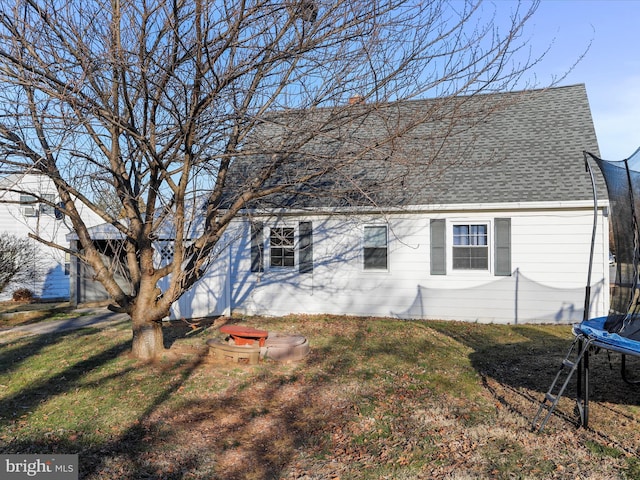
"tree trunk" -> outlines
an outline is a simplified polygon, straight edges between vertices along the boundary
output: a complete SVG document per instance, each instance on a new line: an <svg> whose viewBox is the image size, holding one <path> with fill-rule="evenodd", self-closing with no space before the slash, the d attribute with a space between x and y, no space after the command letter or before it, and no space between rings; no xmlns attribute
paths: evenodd
<svg viewBox="0 0 640 480"><path fill-rule="evenodd" d="M132 314L133 337L132 344L132 355L139 360L152 360L160 356L164 350L162 325L160 321L155 321L142 318L135 318L141 315Z"/></svg>

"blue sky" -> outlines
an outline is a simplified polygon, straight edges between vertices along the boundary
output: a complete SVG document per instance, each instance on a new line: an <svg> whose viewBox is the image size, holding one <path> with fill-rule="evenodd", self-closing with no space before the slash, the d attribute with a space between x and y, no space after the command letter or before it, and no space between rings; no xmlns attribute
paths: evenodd
<svg viewBox="0 0 640 480"><path fill-rule="evenodd" d="M534 50L540 52L550 45L551 49L541 64L533 70L541 87L549 83L553 75L560 75L567 71L586 48L592 44L585 56L559 85L569 85L583 82L586 86L602 159L619 160L629 157L640 145L640 42L638 36L640 17L640 0L543 0L527 28L530 44ZM510 7L514 6L512 0L496 0L495 5L499 10L511 3Z"/></svg>

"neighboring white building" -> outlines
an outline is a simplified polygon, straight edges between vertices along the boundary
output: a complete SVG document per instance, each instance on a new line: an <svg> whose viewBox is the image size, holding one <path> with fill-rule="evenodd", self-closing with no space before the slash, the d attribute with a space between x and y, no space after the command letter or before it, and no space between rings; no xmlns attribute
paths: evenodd
<svg viewBox="0 0 640 480"><path fill-rule="evenodd" d="M590 177L585 171L583 151L599 154L585 87L581 85L520 93L519 101L471 129L475 148L465 151L470 157L442 173L434 183L418 175L402 177L402 183L380 182L383 208L317 202L317 198L305 204L305 196L282 200L281 209L259 204L229 227L214 269L175 305L173 317L196 317L234 313L252 315L327 314L457 320L504 323L545 322L564 323L582 321L594 214L594 207ZM601 198L597 210L597 230L591 288L590 316L607 315L609 302L609 230L605 189L598 177ZM421 152L421 131L418 126L406 139L405 151ZM395 107L422 110L429 101L415 101ZM366 176L384 178L382 168L367 165Z"/></svg>
<svg viewBox="0 0 640 480"><path fill-rule="evenodd" d="M70 223L53 207L45 203L37 202L38 197L57 204L59 199L53 182L46 175L13 173L0 178L0 231L22 237L28 237L30 233L36 235L49 242L68 247L69 243L65 236L72 231ZM39 254L33 261L40 275L27 282L11 285L0 294L0 300L10 300L15 289L22 287L30 289L36 298L47 299L69 299L70 276L69 275L70 257L62 251L32 240L38 249ZM93 224L98 222L95 218Z"/></svg>

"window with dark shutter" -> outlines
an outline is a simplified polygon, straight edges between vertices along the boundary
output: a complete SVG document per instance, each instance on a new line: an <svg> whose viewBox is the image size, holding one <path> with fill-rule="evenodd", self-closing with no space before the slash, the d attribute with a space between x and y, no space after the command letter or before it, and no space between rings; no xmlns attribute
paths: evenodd
<svg viewBox="0 0 640 480"><path fill-rule="evenodd" d="M489 266L488 257L489 257L488 242L488 229L486 224L458 224L453 226L452 268L462 270L488 270Z"/></svg>
<svg viewBox="0 0 640 480"><path fill-rule="evenodd" d="M430 221L430 242L431 246L430 251L430 260L431 266L430 271L431 275L446 275L446 223L444 219L435 219Z"/></svg>
<svg viewBox="0 0 640 480"><path fill-rule="evenodd" d="M263 230L263 226L262 222L251 222L251 272L264 272L264 253Z"/></svg>
<svg viewBox="0 0 640 480"><path fill-rule="evenodd" d="M294 267L295 263L294 236L294 228L288 227L270 228L270 267Z"/></svg>
<svg viewBox="0 0 640 480"><path fill-rule="evenodd" d="M494 274L497 276L510 276L512 272L511 271L511 218L495 218L495 238L494 242L495 248L495 257Z"/></svg>
<svg viewBox="0 0 640 480"><path fill-rule="evenodd" d="M313 270L313 250L312 227L312 222L299 222L299 273L311 273Z"/></svg>

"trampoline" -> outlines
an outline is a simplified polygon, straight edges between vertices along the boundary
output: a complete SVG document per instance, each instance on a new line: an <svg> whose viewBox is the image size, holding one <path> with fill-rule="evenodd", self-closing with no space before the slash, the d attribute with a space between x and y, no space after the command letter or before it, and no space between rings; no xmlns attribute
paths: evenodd
<svg viewBox="0 0 640 480"><path fill-rule="evenodd" d="M541 403L532 424L534 430L542 431L573 376L577 374L576 389L576 399L580 425L587 428L589 418L589 356L593 353L602 350L621 354L621 375L625 382L638 386L640 381L629 379L626 367L626 356L640 357L640 284L639 280L640 252L640 148L630 158L620 161L605 161L588 152L584 152L585 166L591 177L594 201L594 217L584 309L584 316L582 322L573 326L574 341L562 362L550 387ZM604 179L609 200L611 234L615 255L615 279L612 285L609 313L606 317L589 318L591 277L596 235L598 195L592 163L596 164Z"/></svg>

